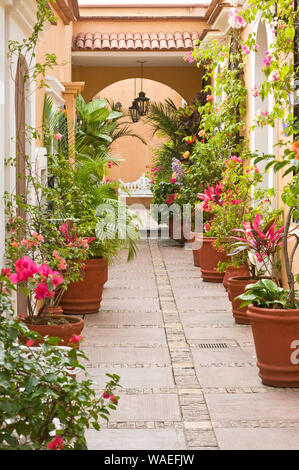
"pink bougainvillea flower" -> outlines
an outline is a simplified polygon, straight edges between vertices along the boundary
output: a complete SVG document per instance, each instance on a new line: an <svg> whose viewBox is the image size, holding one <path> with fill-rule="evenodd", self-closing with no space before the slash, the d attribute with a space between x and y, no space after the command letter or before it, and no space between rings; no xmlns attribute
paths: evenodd
<svg viewBox="0 0 299 470"><path fill-rule="evenodd" d="M63 283L64 283L64 278L62 276L58 275L54 275L51 280L53 285L55 289L60 285Z"/></svg>
<svg viewBox="0 0 299 470"><path fill-rule="evenodd" d="M55 139L59 141L62 139L63 135L59 133L56 133L54 136Z"/></svg>
<svg viewBox="0 0 299 470"><path fill-rule="evenodd" d="M269 52L267 51L265 54L265 55L262 61L264 66L267 67L269 67L271 64L272 59Z"/></svg>
<svg viewBox="0 0 299 470"><path fill-rule="evenodd" d="M110 401L111 401L116 404L118 403L118 399L113 395L110 396Z"/></svg>
<svg viewBox="0 0 299 470"><path fill-rule="evenodd" d="M176 183L176 179L175 178L171 178L170 181L171 184L175 184Z"/></svg>
<svg viewBox="0 0 299 470"><path fill-rule="evenodd" d="M237 29L239 29L245 27L247 23L243 17L239 15L238 10L235 8L233 8L229 11L228 16L228 22L232 28Z"/></svg>
<svg viewBox="0 0 299 470"><path fill-rule="evenodd" d="M253 93L253 97L257 97L259 94L257 85L255 85L252 91Z"/></svg>
<svg viewBox="0 0 299 470"><path fill-rule="evenodd" d="M37 300L41 300L45 298L50 298L54 296L55 295L55 291L50 291L46 283L45 282L41 282L34 290L35 294L36 294L35 296Z"/></svg>
<svg viewBox="0 0 299 470"><path fill-rule="evenodd" d="M249 55L250 53L250 48L249 50L248 46L244 45L243 47L242 45L242 49L246 55Z"/></svg>
<svg viewBox="0 0 299 470"><path fill-rule="evenodd" d="M108 392L104 392L103 394L103 398L105 399L109 399L110 398L110 394Z"/></svg>
<svg viewBox="0 0 299 470"><path fill-rule="evenodd" d="M42 276L47 278L53 274L53 272L51 268L46 264L41 264L38 270L38 271Z"/></svg>
<svg viewBox="0 0 299 470"><path fill-rule="evenodd" d="M63 439L56 435L54 439L50 442L49 442L48 446L48 450L62 450L64 448Z"/></svg>
<svg viewBox="0 0 299 470"><path fill-rule="evenodd" d="M194 51L189 51L184 58L184 60L190 63L194 63L193 52Z"/></svg>
<svg viewBox="0 0 299 470"><path fill-rule="evenodd" d="M77 335L73 334L73 335L69 340L70 343L75 344L76 344L81 341L83 337L81 335Z"/></svg>
<svg viewBox="0 0 299 470"><path fill-rule="evenodd" d="M1 271L1 276L6 277L10 276L11 272L9 268L2 268Z"/></svg>
<svg viewBox="0 0 299 470"><path fill-rule="evenodd" d="M238 157L235 155L234 155L229 158L229 159L225 161L225 165L227 166L230 162L233 162L241 164L243 163L243 160L239 157Z"/></svg>

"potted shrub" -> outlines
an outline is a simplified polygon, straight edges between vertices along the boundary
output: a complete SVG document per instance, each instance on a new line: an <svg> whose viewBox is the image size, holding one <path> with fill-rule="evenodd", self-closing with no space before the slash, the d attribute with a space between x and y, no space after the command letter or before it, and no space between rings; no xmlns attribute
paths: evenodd
<svg viewBox="0 0 299 470"><path fill-rule="evenodd" d="M200 260L202 279L207 282L216 282L214 283L222 282L225 273L218 272L217 267L219 262L227 262L227 257L220 248L218 250L214 247L216 239L213 227L214 218L204 224L204 234L202 242L202 246L200 249ZM215 188L207 184L208 187L203 194L198 194L198 198L203 201L202 208L205 213L212 217L212 206L214 209L217 205L222 206L221 193L222 188L221 184L217 184Z"/></svg>
<svg viewBox="0 0 299 470"><path fill-rule="evenodd" d="M49 155L49 174L60 196L52 203L62 211L64 221L62 225L65 236L69 243L73 243L79 236L92 241L87 250L84 274L81 278L69 284L61 297L60 304L66 314L85 314L98 312L101 304L103 288L108 278L108 264L117 259L119 251L124 248L128 250L128 261L135 256L137 249L136 243L139 238L139 234L137 222L138 218L132 213L118 199L118 184L108 179L107 175L110 167L117 163L110 154L109 148L114 139L127 135L138 137L130 132L127 126L120 128L118 120L123 114L110 109L106 100L94 100L86 104L81 95L77 99L77 108L78 118L75 133L75 145L71 149L65 140L66 130L61 136L56 155ZM49 107L47 122L57 115ZM66 129L66 119L62 116L60 122L61 129ZM53 138L53 132L47 132L49 147ZM76 232L72 230L71 224L75 224Z"/></svg>
<svg viewBox="0 0 299 470"><path fill-rule="evenodd" d="M244 228L235 231L243 233L243 237L231 237L238 241L232 245L232 250L231 255L239 254L241 252L246 251L248 256L250 275L246 276L234 276L230 278L228 282L229 289L229 297L232 303L232 309L234 317L237 323L250 324L249 318L247 315L247 307L241 307L242 302L238 297L243 294L247 285L257 281L263 277L275 279L279 282L279 270L280 264L277 258L277 254L282 244L284 227L278 227L276 218L270 221L262 229L261 224L261 215L257 213L253 222L243 223Z"/></svg>
<svg viewBox="0 0 299 470"><path fill-rule="evenodd" d="M44 236L33 232L32 236L24 238L24 232L22 231L23 238L18 242L19 227L25 226L18 217L16 221L11 220L9 225L13 234L7 245L7 255L10 267L6 271L11 283L16 286L26 299L27 313L19 312L30 330L36 331L43 336L55 336L60 338L60 344L67 345L74 335L80 335L84 326L84 320L81 318L65 316L59 306L61 297L68 284L82 275L82 263L85 258L86 249L88 245L87 241L78 240L77 245L71 248L58 244L57 250L53 250L53 239L44 239ZM58 254L58 250L64 253L65 258ZM52 257L51 263L47 261ZM58 242L57 237L54 242Z"/></svg>
<svg viewBox="0 0 299 470"><path fill-rule="evenodd" d="M54 160L51 169L60 191L64 209L64 217L73 220L76 225L76 233L69 234L69 221L63 224L65 235L73 244L72 237L83 237L93 241L88 246L83 278L71 283L61 297L60 305L67 314L81 314L96 313L100 307L104 285L108 277L108 264L118 259L120 249L128 249L128 262L137 254L137 242L139 238L138 219L128 208L117 199L117 185L107 180L103 171L110 161L102 157L96 160L81 156L77 161L70 166L67 159L60 154L58 159ZM66 198L64 194L72 194L71 199Z"/></svg>
<svg viewBox="0 0 299 470"><path fill-rule="evenodd" d="M100 429L101 419L108 421L112 410L116 410L119 398L117 392L119 387L119 376L107 374L107 382L102 393L97 394L84 366L88 357L76 346L82 337L75 336L68 347L57 347L57 338L46 338L40 347L32 346L40 341L40 335L28 329L25 323L14 317L8 292L13 286L9 281L4 270L0 278L0 350L5 352L5 361L0 360L0 450L87 450L85 433L88 428ZM81 378L74 377L73 369L80 369ZM24 339L21 345L19 338Z"/></svg>

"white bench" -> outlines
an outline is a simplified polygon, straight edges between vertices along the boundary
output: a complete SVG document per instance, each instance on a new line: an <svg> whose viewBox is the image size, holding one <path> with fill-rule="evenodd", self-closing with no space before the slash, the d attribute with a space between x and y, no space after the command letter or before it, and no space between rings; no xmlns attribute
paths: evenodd
<svg viewBox="0 0 299 470"><path fill-rule="evenodd" d="M119 179L120 184L119 193L119 197L126 200L126 197L138 197L142 198L153 197L150 187L150 182L149 177L148 179L144 172L140 177L140 178L133 182L128 182L126 183Z"/></svg>

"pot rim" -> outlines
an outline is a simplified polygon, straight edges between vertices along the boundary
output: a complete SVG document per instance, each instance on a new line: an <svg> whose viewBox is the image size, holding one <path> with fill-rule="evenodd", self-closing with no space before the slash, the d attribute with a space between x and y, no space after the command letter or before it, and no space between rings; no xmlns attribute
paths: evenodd
<svg viewBox="0 0 299 470"><path fill-rule="evenodd" d="M247 308L247 315L253 320L271 320L281 322L288 322L292 321L299 322L299 309L273 309L261 307L257 307L250 303Z"/></svg>
<svg viewBox="0 0 299 470"><path fill-rule="evenodd" d="M84 319L79 316L62 314L63 315L43 315L42 318L56 318L60 319L63 318L76 320L74 321L68 322L68 325L71 325L83 323L84 325ZM65 324L55 324L51 325L34 323L26 321L29 319L30 321L31 317L27 316L24 318L24 322L26 325L41 326L61 327L65 327L67 325Z"/></svg>

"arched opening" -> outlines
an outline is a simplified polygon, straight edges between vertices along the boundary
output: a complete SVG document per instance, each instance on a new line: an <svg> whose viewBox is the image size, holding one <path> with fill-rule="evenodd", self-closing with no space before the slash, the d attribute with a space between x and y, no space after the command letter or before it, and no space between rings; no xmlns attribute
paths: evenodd
<svg viewBox="0 0 299 470"><path fill-rule="evenodd" d="M153 149L157 147L161 144L161 139L157 135L153 136L153 131L151 126L146 120L146 118L141 118L139 122L131 124L132 131L142 137L146 143L146 145L137 138L127 137L123 137L115 141L112 146L112 153L121 160L119 166L111 168L109 176L112 179L117 180L121 179L125 182L129 182L136 181L142 174L146 172L146 166L151 164L154 156ZM131 105L133 100L140 90L141 83L139 78L119 81L103 89L93 97L104 98L115 103L120 102L122 106L121 110L125 115L122 121L131 121L128 110ZM152 102L161 102L170 98L178 108L185 104L184 98L175 90L159 82L147 79L143 79L143 90Z"/></svg>
<svg viewBox="0 0 299 470"><path fill-rule="evenodd" d="M266 25L260 21L259 21L256 34L256 41L259 47L254 56L254 67L253 86L258 88L265 79L265 75L263 71L264 67L263 60L269 48L269 41L268 41ZM272 149L273 131L270 126L258 127L258 126L254 129L253 136L253 150L258 152L260 154L272 152ZM259 94L254 97L253 106L253 115L259 112L269 112L271 104L268 96L263 101ZM263 181L260 185L264 188L273 187L273 178L271 173L265 173ZM260 171L264 173L266 163L260 162L258 165Z"/></svg>

